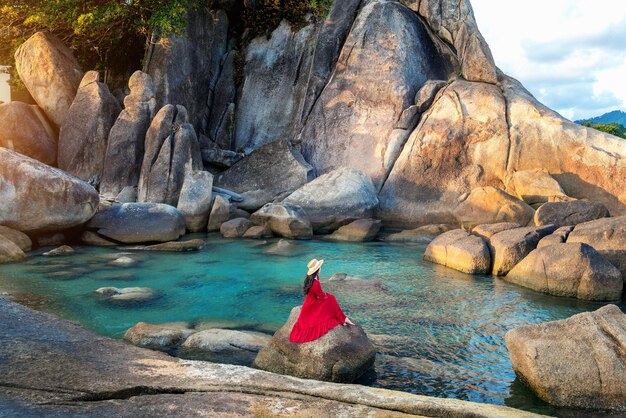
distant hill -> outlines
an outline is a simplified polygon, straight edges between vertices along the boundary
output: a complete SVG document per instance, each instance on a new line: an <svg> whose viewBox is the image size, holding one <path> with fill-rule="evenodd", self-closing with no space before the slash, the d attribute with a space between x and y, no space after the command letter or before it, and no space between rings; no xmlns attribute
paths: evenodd
<svg viewBox="0 0 626 418"><path fill-rule="evenodd" d="M594 118L576 121L576 123L581 124L588 122L595 124L605 124L616 123L626 127L626 112L616 110Z"/></svg>

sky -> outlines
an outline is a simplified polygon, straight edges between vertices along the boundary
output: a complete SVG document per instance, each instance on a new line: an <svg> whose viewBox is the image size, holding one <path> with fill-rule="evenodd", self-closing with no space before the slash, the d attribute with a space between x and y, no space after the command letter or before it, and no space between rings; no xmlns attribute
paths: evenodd
<svg viewBox="0 0 626 418"><path fill-rule="evenodd" d="M574 120L597 116L616 109L626 111L626 0L528 0L520 1L486 0L471 0L479 28L490 46L497 66L506 73L521 81L540 101L570 119Z"/></svg>

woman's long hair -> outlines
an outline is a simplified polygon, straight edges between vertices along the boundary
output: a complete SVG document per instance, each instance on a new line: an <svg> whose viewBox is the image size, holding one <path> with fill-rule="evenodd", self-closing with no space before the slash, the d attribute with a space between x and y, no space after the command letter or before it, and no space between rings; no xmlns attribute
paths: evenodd
<svg viewBox="0 0 626 418"><path fill-rule="evenodd" d="M305 277L302 289L303 296L306 296L311 288L315 280L319 273L319 270Z"/></svg>

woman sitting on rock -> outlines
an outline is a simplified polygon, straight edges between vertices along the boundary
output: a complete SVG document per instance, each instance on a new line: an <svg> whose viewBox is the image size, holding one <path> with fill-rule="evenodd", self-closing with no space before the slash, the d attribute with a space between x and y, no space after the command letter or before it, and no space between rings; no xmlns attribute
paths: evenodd
<svg viewBox="0 0 626 418"><path fill-rule="evenodd" d="M305 297L298 319L294 325L290 335L290 341L296 343L303 343L313 341L323 336L338 325L355 325L343 312L336 300L335 296L322 290L319 278L319 273L324 260L313 259L307 264L308 270L303 286L303 294Z"/></svg>

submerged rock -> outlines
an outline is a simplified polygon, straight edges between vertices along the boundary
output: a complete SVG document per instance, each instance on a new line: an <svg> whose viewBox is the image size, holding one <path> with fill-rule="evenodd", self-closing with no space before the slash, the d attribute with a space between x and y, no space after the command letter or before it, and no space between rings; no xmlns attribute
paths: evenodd
<svg viewBox="0 0 626 418"><path fill-rule="evenodd" d="M285 239L281 239L276 243L271 245L263 252L266 254L282 256L288 257L297 255L302 251L298 244Z"/></svg>
<svg viewBox="0 0 626 418"><path fill-rule="evenodd" d="M311 224L305 213L300 207L289 204L280 203L282 204L268 204L253 214L250 219L255 224L268 227L273 233L279 236L291 239L310 239L313 235Z"/></svg>
<svg viewBox="0 0 626 418"><path fill-rule="evenodd" d="M183 330L160 325L154 325L143 322L140 322L127 330L123 339L136 346L149 349L168 352L172 351L182 344L187 337L191 334L191 330Z"/></svg>
<svg viewBox="0 0 626 418"><path fill-rule="evenodd" d="M73 248L67 245L63 245L52 250L44 253L41 255L50 257L65 256L74 253L75 251Z"/></svg>
<svg viewBox="0 0 626 418"><path fill-rule="evenodd" d="M50 33L37 32L19 47L15 54L16 69L21 79L29 92L53 123L61 126L74 99L83 74L77 61L69 48L64 45L60 39Z"/></svg>
<svg viewBox="0 0 626 418"><path fill-rule="evenodd" d="M378 204L378 200L376 191L369 176L358 170L350 168L341 168L321 176L300 188L284 199L282 203L298 206L303 209L310 220L313 228L317 232L330 232L357 219L370 217Z"/></svg>
<svg viewBox="0 0 626 418"><path fill-rule="evenodd" d="M533 251L518 264L505 276L505 280L537 291L557 296L572 297L585 300L604 301L615 301L621 299L624 283L620 271L591 247L585 244L563 244L550 245Z"/></svg>
<svg viewBox="0 0 626 418"><path fill-rule="evenodd" d="M185 234L185 220L177 209L168 205L152 203L126 203L115 205L98 213L88 222L87 227L96 230L98 234L117 241L130 244L156 241L161 242L173 241Z"/></svg>
<svg viewBox="0 0 626 418"><path fill-rule="evenodd" d="M254 362L255 367L272 372L310 379L347 383L353 382L361 376L373 365L376 354L376 350L360 326L337 326L315 341L301 344L289 342L289 335L300 313L300 306L292 309L289 319L273 336L269 345L260 351Z"/></svg>
<svg viewBox="0 0 626 418"><path fill-rule="evenodd" d="M0 103L0 119L3 123L0 127L0 146L6 148L10 149L49 165L55 165L57 160L57 152L58 148L54 129L50 124L39 107L15 101L10 103Z"/></svg>
<svg viewBox="0 0 626 418"><path fill-rule="evenodd" d="M233 364L251 366L259 351L267 346L272 338L268 335L255 332L220 329L210 329L194 333L186 339L177 351L176 356L185 359L209 361L226 364Z"/></svg>
<svg viewBox="0 0 626 418"><path fill-rule="evenodd" d="M95 291L96 294L104 297L108 300L115 302L142 303L151 301L157 298L158 294L152 289L145 287L116 288L114 287L103 287L105 288L100 288Z"/></svg>
<svg viewBox="0 0 626 418"><path fill-rule="evenodd" d="M166 252L179 252L198 251L205 247L205 241L198 239L192 239L194 240L180 241L172 241L159 244L144 246L124 247L124 250L133 251L143 251Z"/></svg>
<svg viewBox="0 0 626 418"><path fill-rule="evenodd" d="M119 267L129 267L134 266L138 262L134 259L126 256L122 256L110 262L111 265Z"/></svg>
<svg viewBox="0 0 626 418"><path fill-rule="evenodd" d="M543 400L555 406L569 408L626 411L626 363L624 359L624 346L626 346L626 316L616 305L608 305L594 312L581 313L564 320L550 322L513 329L506 334L505 339L513 368L518 376Z"/></svg>
<svg viewBox="0 0 626 418"><path fill-rule="evenodd" d="M472 235L462 230L458 229L447 232L434 239L427 247L424 254L424 259L436 263L470 274L485 274L489 272L491 264L491 258L488 246L485 240L478 236Z"/></svg>
<svg viewBox="0 0 626 418"><path fill-rule="evenodd" d="M0 224L23 232L40 231L57 231L83 224L93 216L98 208L99 200L98 194L92 186L62 171L46 165L40 162L6 149L0 147Z"/></svg>
<svg viewBox="0 0 626 418"><path fill-rule="evenodd" d="M243 238L253 239L270 238L273 236L272 231L266 226L252 226L244 233Z"/></svg>

